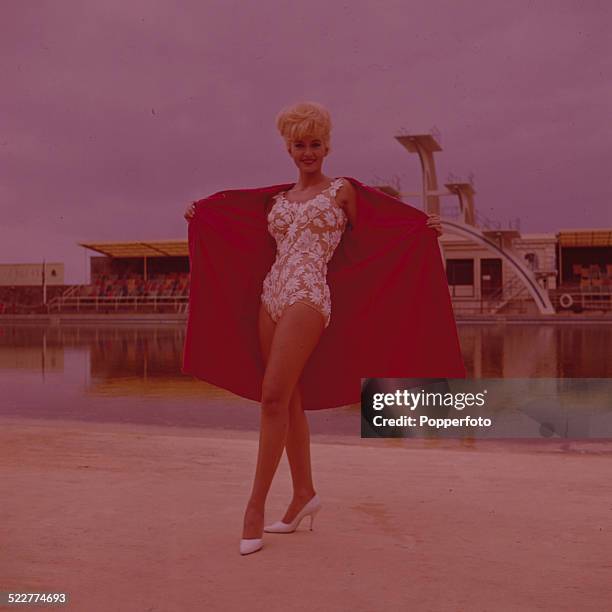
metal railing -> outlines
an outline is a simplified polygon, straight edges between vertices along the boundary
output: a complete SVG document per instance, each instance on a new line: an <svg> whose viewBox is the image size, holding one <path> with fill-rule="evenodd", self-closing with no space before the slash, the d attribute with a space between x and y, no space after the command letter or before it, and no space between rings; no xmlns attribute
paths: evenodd
<svg viewBox="0 0 612 612"><path fill-rule="evenodd" d="M519 217L506 219L505 223L501 221L489 218L477 209L474 213L475 226L485 230L513 230L520 231L521 222ZM459 205L455 203L441 203L440 208L440 216L456 219L461 218L461 209Z"/></svg>
<svg viewBox="0 0 612 612"><path fill-rule="evenodd" d="M494 317L497 315L518 314L527 314L532 310L529 305L533 306L533 299L530 297L523 299L518 299L514 300L502 311L498 307L498 302L491 302L485 299L468 301L466 300L462 301L456 300L452 301L453 312L457 315L482 315Z"/></svg>
<svg viewBox="0 0 612 612"><path fill-rule="evenodd" d="M187 312L188 296L184 295L179 296L83 296L63 296L55 299L48 304L50 312L98 312L102 313L123 312L166 312L183 313Z"/></svg>
<svg viewBox="0 0 612 612"><path fill-rule="evenodd" d="M512 276L509 281L488 294L477 296L474 290L471 295L464 293L460 295L456 294L453 285L449 287L454 312L458 314L479 314L492 315L504 313L520 314L529 312L529 305L533 300L524 284L518 276Z"/></svg>
<svg viewBox="0 0 612 612"><path fill-rule="evenodd" d="M606 312L612 311L612 292L607 288L591 288L586 290L571 286L562 286L550 292L551 301L557 312L570 311L576 312L589 311L596 311L600 310Z"/></svg>
<svg viewBox="0 0 612 612"><path fill-rule="evenodd" d="M507 283L504 287L504 292L497 291L489 296L478 298L471 298L451 297L454 313L458 315L476 315L480 314L492 316L506 314L525 314L533 311L533 299L523 286L514 291L511 283ZM549 291L549 296L556 313L565 314L600 311L606 313L612 312L612 292L608 290L603 291L581 290L577 287L565 287Z"/></svg>
<svg viewBox="0 0 612 612"><path fill-rule="evenodd" d="M481 298L481 312L493 314L497 313L506 307L510 310L519 310L524 311L526 303L532 299L529 294L527 288L520 278L516 276L513 276L496 290L490 294Z"/></svg>

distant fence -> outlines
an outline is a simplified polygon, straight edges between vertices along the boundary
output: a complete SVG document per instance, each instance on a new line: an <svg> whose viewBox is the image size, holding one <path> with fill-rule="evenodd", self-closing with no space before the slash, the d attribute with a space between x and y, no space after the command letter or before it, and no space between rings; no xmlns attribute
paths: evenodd
<svg viewBox="0 0 612 612"><path fill-rule="evenodd" d="M496 294L482 298L452 296L453 311L457 315L470 315L481 314L485 315L524 314L531 314L536 312L535 303L531 297L522 293L512 295ZM600 291L593 292L576 289L560 288L553 290L549 290L549 296L556 313L565 314L588 312L601 312L605 314L612 313L612 293Z"/></svg>
<svg viewBox="0 0 612 612"><path fill-rule="evenodd" d="M551 301L557 311L570 311L577 312L597 310L607 312L612 311L612 292L608 291L586 291L578 289L561 287L550 292Z"/></svg>
<svg viewBox="0 0 612 612"><path fill-rule="evenodd" d="M0 303L0 314L55 313L168 313L185 314L188 310L189 296L181 296L94 296L65 295L55 297L45 305L37 304ZM454 314L481 314L485 315L531 313L534 309L533 299L523 293L505 293L478 298L474 296L452 296ZM585 291L575 287L561 287L554 290L549 290L549 295L556 312L568 314L572 312L599 311L606 313L612 312L612 291Z"/></svg>
<svg viewBox="0 0 612 612"><path fill-rule="evenodd" d="M94 312L103 313L124 312L153 313L157 312L164 313L187 313L188 301L188 296L85 296L73 295L59 297L48 304L48 311L60 313L75 312Z"/></svg>

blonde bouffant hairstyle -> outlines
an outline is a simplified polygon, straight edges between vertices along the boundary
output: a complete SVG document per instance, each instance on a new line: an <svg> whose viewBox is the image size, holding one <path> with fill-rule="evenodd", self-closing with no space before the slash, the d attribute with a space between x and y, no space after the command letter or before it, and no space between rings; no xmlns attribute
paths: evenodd
<svg viewBox="0 0 612 612"><path fill-rule="evenodd" d="M276 125L287 146L290 147L291 143L306 137L320 138L329 151L330 148L330 138L332 125L330 113L322 105L315 102L302 102L284 109L276 116Z"/></svg>

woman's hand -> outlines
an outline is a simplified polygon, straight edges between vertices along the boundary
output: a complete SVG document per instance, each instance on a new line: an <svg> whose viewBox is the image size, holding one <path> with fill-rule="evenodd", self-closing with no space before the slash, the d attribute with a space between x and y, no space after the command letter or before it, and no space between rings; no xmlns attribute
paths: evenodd
<svg viewBox="0 0 612 612"><path fill-rule="evenodd" d="M443 231L440 223L440 219L439 215L433 214L428 214L429 218L425 224L429 227L435 229L439 236L443 235Z"/></svg>
<svg viewBox="0 0 612 612"><path fill-rule="evenodd" d="M195 202L192 202L187 208L184 214L185 219L186 219L189 223L195 215L195 210L196 212L195 206Z"/></svg>

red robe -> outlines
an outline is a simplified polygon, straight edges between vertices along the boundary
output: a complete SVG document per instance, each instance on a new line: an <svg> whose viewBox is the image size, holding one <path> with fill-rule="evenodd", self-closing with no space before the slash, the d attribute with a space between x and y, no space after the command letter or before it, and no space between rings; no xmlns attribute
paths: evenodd
<svg viewBox="0 0 612 612"><path fill-rule="evenodd" d="M346 177L356 187L356 227L348 225L328 267L327 279L331 297L331 321L304 367L300 381L303 410L331 408L360 402L361 378L379 377L400 378L465 378L465 372L445 273L435 230L426 226L428 216L423 212L353 178ZM276 244L267 229L267 206L274 194L293 186L289 183L253 189L224 190L196 202L196 214L189 223L190 282L189 311L182 371L249 399L260 401L264 365L258 337L258 316L263 280L275 260Z"/></svg>

